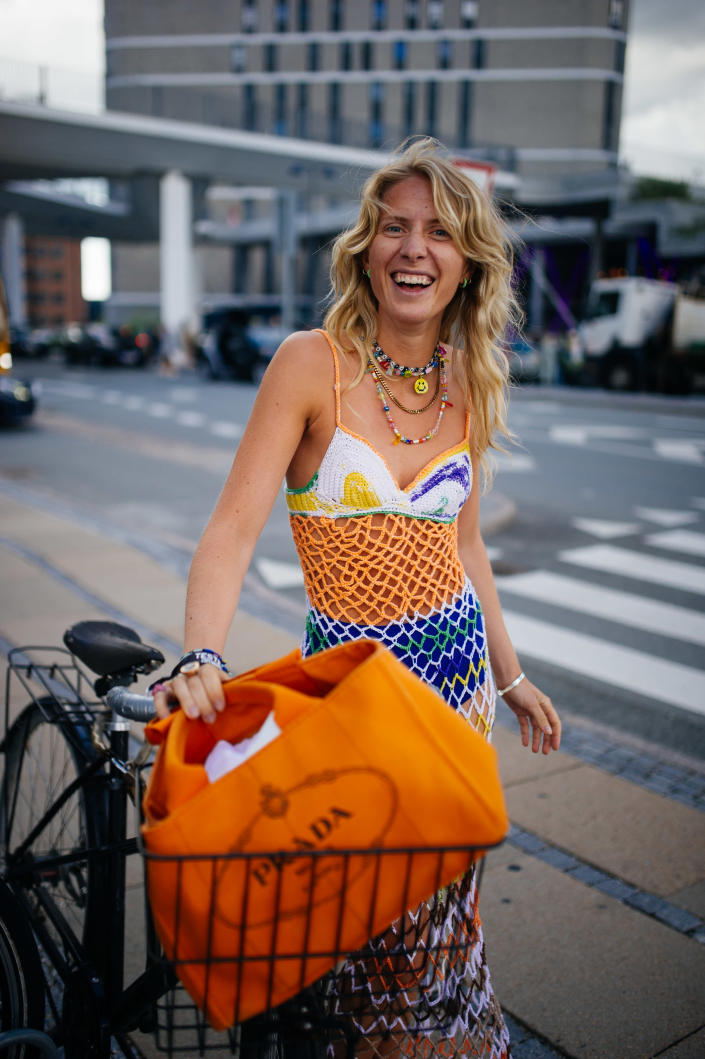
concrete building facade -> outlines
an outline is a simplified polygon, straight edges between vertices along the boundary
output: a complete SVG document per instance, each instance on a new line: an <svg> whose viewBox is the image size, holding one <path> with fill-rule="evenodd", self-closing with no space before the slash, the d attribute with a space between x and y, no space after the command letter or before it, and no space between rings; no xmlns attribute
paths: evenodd
<svg viewBox="0 0 705 1059"><path fill-rule="evenodd" d="M392 148L408 135L424 133L436 136L450 147L489 157L526 175L601 168L616 165L628 12L627 0L359 0L240 0L225 5L217 0L151 0L105 0L106 96L108 108L358 146Z"/></svg>
<svg viewBox="0 0 705 1059"><path fill-rule="evenodd" d="M431 134L461 155L492 162L521 181L571 179L616 172L629 0L320 0L201 0L197 5L187 0L105 0L107 108L152 116L366 148L392 149L408 135ZM254 238L228 247L201 246L197 251L199 293L208 303L222 295L250 297L276 294L280 283L272 240ZM114 304L125 312L141 290L147 302L159 279L157 250L146 245L114 250ZM325 244L332 231L308 240L302 248L298 286L303 302L314 306L326 286ZM271 206L243 193L234 196L228 208L249 223L261 218ZM195 227L224 208L206 194L194 212ZM326 204L301 197L299 209L320 212Z"/></svg>

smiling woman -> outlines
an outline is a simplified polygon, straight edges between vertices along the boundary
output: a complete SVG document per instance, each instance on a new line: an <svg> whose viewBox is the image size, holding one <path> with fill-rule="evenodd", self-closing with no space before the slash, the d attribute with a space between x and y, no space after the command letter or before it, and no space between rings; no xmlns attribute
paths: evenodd
<svg viewBox="0 0 705 1059"><path fill-rule="evenodd" d="M489 562L479 531L478 466L504 426L507 362L501 346L508 320L515 315L508 236L489 200L433 140L422 140L405 148L365 184L358 222L335 242L332 267L333 301L322 332L298 332L285 340L267 369L231 472L194 557L187 589L185 657L155 696L156 709L164 716L171 697L192 717L213 721L224 705L221 652L255 543L285 477L290 523L303 570L309 604L302 644L303 656L359 639L378 640L486 739L491 736L496 700L495 677L518 721L524 745L547 754L560 746L560 721L549 699L525 677L504 625ZM489 1059L507 1059L509 1037L487 973L473 871L453 885L453 911L441 914L437 928L464 953L428 989L404 992L401 1012L382 1004L367 1023L354 1026L370 1056L484 1055ZM340 988L365 980L364 967L351 960L340 970ZM396 941L392 927L376 944L390 956Z"/></svg>

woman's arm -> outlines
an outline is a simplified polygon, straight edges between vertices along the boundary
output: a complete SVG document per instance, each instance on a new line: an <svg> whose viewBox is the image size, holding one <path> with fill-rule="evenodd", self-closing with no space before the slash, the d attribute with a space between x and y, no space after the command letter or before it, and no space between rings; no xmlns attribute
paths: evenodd
<svg viewBox="0 0 705 1059"><path fill-rule="evenodd" d="M481 603L491 664L499 688L506 688L518 677L522 670L505 625L491 567L480 531L479 522L479 469L473 460L473 489L458 519L458 543L461 560ZM532 728L531 747L536 754L541 748L545 755L560 745L561 723L550 699L526 678L504 696L504 700L518 718L523 744L528 747Z"/></svg>
<svg viewBox="0 0 705 1059"><path fill-rule="evenodd" d="M320 413L326 400L332 403L332 364L328 350L313 334L300 332L285 339L266 372L225 485L194 553L187 584L184 650L210 649L221 654L237 607L243 581L257 541L301 439ZM177 700L189 716L211 720L224 706L222 684L228 677L212 665L206 665L190 676L178 675L166 684L166 690L155 695L155 706L160 715L167 713L167 699Z"/></svg>

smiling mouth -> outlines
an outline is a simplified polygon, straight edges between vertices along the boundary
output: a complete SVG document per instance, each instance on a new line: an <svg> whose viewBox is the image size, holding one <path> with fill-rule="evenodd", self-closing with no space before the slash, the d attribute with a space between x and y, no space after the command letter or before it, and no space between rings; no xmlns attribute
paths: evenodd
<svg viewBox="0 0 705 1059"><path fill-rule="evenodd" d="M400 289L409 290L416 290L425 289L431 286L434 281L432 277L426 275L410 274L398 272L392 274L392 278L394 282Z"/></svg>

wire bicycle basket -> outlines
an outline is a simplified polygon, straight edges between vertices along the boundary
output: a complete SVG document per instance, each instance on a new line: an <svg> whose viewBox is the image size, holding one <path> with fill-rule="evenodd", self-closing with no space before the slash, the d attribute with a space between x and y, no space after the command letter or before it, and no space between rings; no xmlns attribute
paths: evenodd
<svg viewBox="0 0 705 1059"><path fill-rule="evenodd" d="M260 853L160 855L149 851L140 840L147 888L162 947L155 957L165 953L181 982L157 1003L156 1047L169 1054L276 1055L272 1041L314 1042L318 1055L351 1056L362 1037L372 1045L393 1036L418 1041L462 1039L472 950L475 894L474 873L469 871L447 885L449 857L466 853L468 865L477 851L473 846L352 850L323 849ZM431 882L426 900L415 904L410 895L413 880L420 869ZM385 889L396 878L396 898L392 912ZM261 900L263 887L270 889L265 903Z"/></svg>

